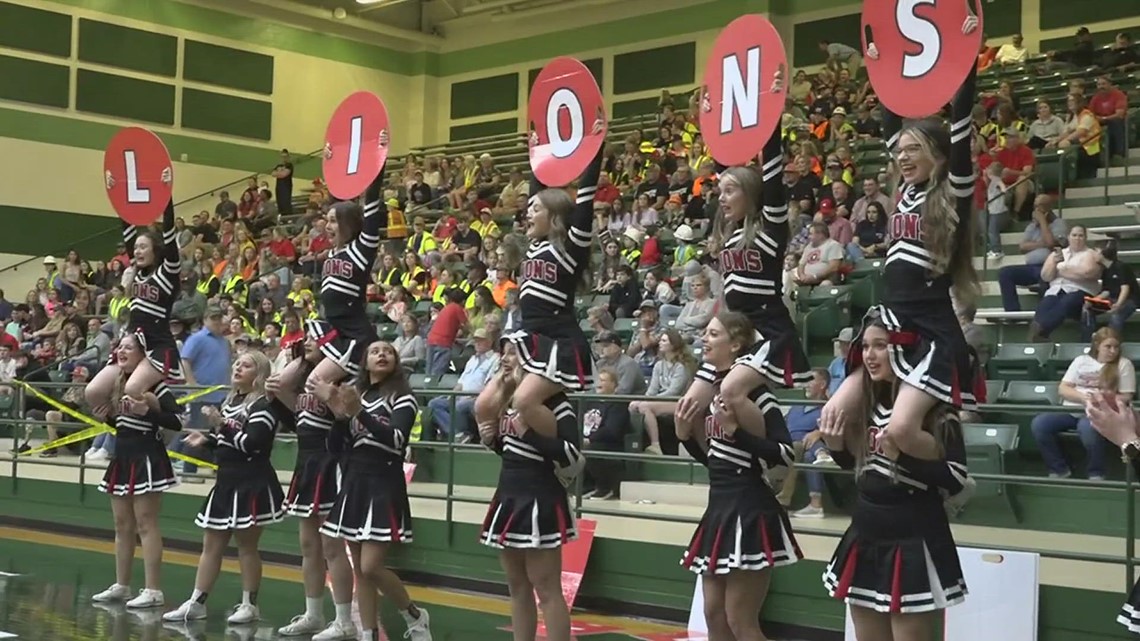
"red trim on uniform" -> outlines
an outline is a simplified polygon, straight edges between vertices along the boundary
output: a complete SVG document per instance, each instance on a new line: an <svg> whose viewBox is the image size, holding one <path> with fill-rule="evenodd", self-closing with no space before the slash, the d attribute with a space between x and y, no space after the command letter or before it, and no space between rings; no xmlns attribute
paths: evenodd
<svg viewBox="0 0 1140 641"><path fill-rule="evenodd" d="M136 461L132 461L130 469L127 496L134 496L135 492L136 466L137 465Z"/></svg>
<svg viewBox="0 0 1140 641"><path fill-rule="evenodd" d="M249 507L251 522L255 524L257 520L256 517L258 513L257 510L257 498L255 494L251 494L249 501Z"/></svg>
<svg viewBox="0 0 1140 641"><path fill-rule="evenodd" d="M760 526L761 542L765 556L769 565L774 566L776 561L774 557L774 553L766 521L762 519L760 522Z"/></svg>
<svg viewBox="0 0 1140 641"><path fill-rule="evenodd" d="M318 348L322 347L335 340L338 336L338 331L334 328L316 340L316 344Z"/></svg>
<svg viewBox="0 0 1140 641"><path fill-rule="evenodd" d="M294 475L293 479L291 481L286 497L286 502L291 503L296 499L297 493L298 476Z"/></svg>
<svg viewBox="0 0 1140 641"><path fill-rule="evenodd" d="M843 562L842 574L839 578L835 593L835 598L844 599L847 597L854 578L855 573L858 560L858 545L853 542Z"/></svg>
<svg viewBox="0 0 1140 641"><path fill-rule="evenodd" d="M956 363L952 363L951 368L951 399L954 406L959 407L962 405L962 391L959 382L959 378Z"/></svg>
<svg viewBox="0 0 1140 641"><path fill-rule="evenodd" d="M710 553L709 562L709 568L714 574L717 567L717 560L724 526L722 524L718 529L714 538L713 545Z"/></svg>
<svg viewBox="0 0 1140 641"><path fill-rule="evenodd" d="M500 533L498 539L499 545L505 545L505 537L511 526L513 522L515 515L516 514L512 513L505 522L504 527Z"/></svg>
<svg viewBox="0 0 1140 641"><path fill-rule="evenodd" d="M686 567L691 567L697 549L700 544L702 534L704 529L704 525L699 525L693 537L693 539L683 559L682 564Z"/></svg>
<svg viewBox="0 0 1140 641"><path fill-rule="evenodd" d="M394 508L390 504L389 509L389 518L392 531L392 538L393 542L402 542L402 534L399 528L399 523L396 517Z"/></svg>
<svg viewBox="0 0 1140 641"><path fill-rule="evenodd" d="M790 388L794 386L793 370L793 353L792 349L785 349L784 368L784 386Z"/></svg>
<svg viewBox="0 0 1140 641"><path fill-rule="evenodd" d="M532 359L536 359L539 351L539 345L538 336L532 333L531 338L531 355Z"/></svg>
<svg viewBox="0 0 1140 641"><path fill-rule="evenodd" d="M313 508L314 512L319 512L320 499L324 478L324 474L322 473L317 475L317 480L312 499L311 504Z"/></svg>
<svg viewBox="0 0 1140 641"><path fill-rule="evenodd" d="M114 494L117 481L118 473L120 465L118 462L112 461L109 473L109 480L108 484L110 492Z"/></svg>
<svg viewBox="0 0 1140 641"><path fill-rule="evenodd" d="M555 504L555 514L559 530L561 542L565 543L568 539L567 531L566 516L563 510L561 503Z"/></svg>
<svg viewBox="0 0 1140 641"><path fill-rule="evenodd" d="M579 385L584 387L586 383L584 362L583 364L580 350L574 350L576 367Z"/></svg>
<svg viewBox="0 0 1140 641"><path fill-rule="evenodd" d="M892 573L891 590L891 597L890 612L897 613L901 611L901 604L902 590L901 581L902 559L902 551L900 547L896 547Z"/></svg>
<svg viewBox="0 0 1140 641"><path fill-rule="evenodd" d="M856 346L856 342L854 341L850 344L845 360L845 365L848 372L853 372L863 366L862 349L860 345L857 349Z"/></svg>
<svg viewBox="0 0 1140 641"><path fill-rule="evenodd" d="M921 339L921 335L916 332L906 331L888 331L889 343L906 347L917 345Z"/></svg>
<svg viewBox="0 0 1140 641"><path fill-rule="evenodd" d="M498 502L494 500L488 508L483 524L482 529L484 532L488 532L493 518L498 508Z"/></svg>

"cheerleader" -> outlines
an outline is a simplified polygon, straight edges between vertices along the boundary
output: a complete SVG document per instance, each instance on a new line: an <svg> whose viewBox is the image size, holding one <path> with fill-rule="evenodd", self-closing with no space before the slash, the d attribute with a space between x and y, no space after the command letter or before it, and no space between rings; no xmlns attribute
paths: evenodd
<svg viewBox="0 0 1140 641"><path fill-rule="evenodd" d="M885 109L883 129L894 158L894 170L901 177L896 211L888 219L889 243L883 274L885 285L881 304L871 311L890 332L890 366L902 383L885 434L901 450L914 456L936 445L929 434L920 428L939 403L962 409L976 408L968 346L955 314L951 293L952 287L961 306L970 306L980 287L973 263L973 204L974 178L971 151L971 115L974 102L976 71L972 69L953 100L949 132L938 119L930 118L903 124L901 118ZM852 349L847 356L850 374L821 411L821 427L833 423L840 412L849 417L857 417L854 409L866 392L861 387L865 377L859 375L859 349ZM971 14L962 27L965 34L977 28L977 19ZM879 53L872 42L866 55L876 59Z"/></svg>
<svg viewBox="0 0 1140 641"><path fill-rule="evenodd" d="M704 612L711 641L759 641L765 638L759 626L760 614L771 582L771 568L789 565L802 558L787 515L765 476L774 468L791 466L794 456L791 440L775 397L764 387L757 387L749 394L750 402L766 417L762 435L759 428L741 420L727 403L716 397L705 416L703 429L688 431L679 426L677 438L691 455L709 469L709 503L680 564L702 577ZM714 393L738 357L747 357L754 340L754 323L744 314L724 310L709 322L702 341L702 354L706 368L714 373Z"/></svg>
<svg viewBox="0 0 1140 641"><path fill-rule="evenodd" d="M178 381L182 380L181 363L176 342L169 329L169 321L173 304L180 290L180 258L174 227L174 206L172 201L167 204L163 217L162 236L146 228L141 230L133 225L123 222L123 237L128 253L132 258L133 276L130 280L130 311L128 328L135 334L146 357L130 375L122 389L125 395L136 399L153 390L158 383L165 381ZM107 407L111 400L111 392L121 374L117 363L112 361L98 373L85 390L86 401L98 414L111 415ZM163 175L163 180L169 182L168 168Z"/></svg>
<svg viewBox="0 0 1140 641"><path fill-rule="evenodd" d="M576 201L562 188L547 188L532 177L526 221L526 234L530 243L521 267L520 294L521 328L503 337L514 345L525 373L517 388L513 403L523 424L547 438L555 438L558 432L558 421L547 400L565 390L584 391L592 388L594 367L591 347L577 320L574 299L587 271L594 236L593 205L604 149L604 145L579 180ZM497 379L493 379L476 400L474 411L477 423L492 431L496 429L504 406L498 402ZM593 123L593 133L598 134L604 126L600 118Z"/></svg>
<svg viewBox="0 0 1140 641"><path fill-rule="evenodd" d="M179 608L164 615L164 621L177 622L205 619L207 615L206 600L220 572L223 557L232 535L236 539L243 586L243 598L227 619L230 624L246 624L258 621L257 595L262 576L262 564L258 547L263 526L284 520L283 494L270 460L275 433L289 414L267 396L265 386L271 367L268 358L260 352L248 351L235 359L231 391L222 407L220 416L209 407L204 413L216 425L210 433L192 432L185 439L190 446L213 448L218 466L217 479L196 519L196 525L205 530L193 594Z"/></svg>
<svg viewBox="0 0 1140 641"><path fill-rule="evenodd" d="M857 375L865 395L859 401L850 420L821 429L826 446L839 466L857 471L858 496L851 522L822 578L830 595L849 604L857 639L880 641L931 641L939 625L940 611L964 601L967 591L943 501L951 508L959 507L969 495L973 481L967 477L965 447L956 409L945 403L926 415L919 429L929 437L929 447L915 455L903 452L884 436L904 381L893 370L892 333L884 319L871 317L861 337L862 368Z"/></svg>
<svg viewBox="0 0 1140 641"><path fill-rule="evenodd" d="M502 464L499 480L482 528L481 543L500 551L499 556L507 578L511 602L513 641L535 641L538 620L537 607L542 608L547 640L567 641L571 638L569 611L563 595L561 582L562 562L559 547L577 538L576 520L570 509L565 486L585 463L577 445L579 429L574 410L565 394L560 392L546 400L545 406L557 419L557 437L547 437L522 421L522 412L511 410L503 413L498 425L479 424L481 442L501 456ZM505 345L499 371L491 382L499 397L490 400L502 409L526 375L521 370L519 352L513 344L504 339Z"/></svg>
<svg viewBox="0 0 1140 641"><path fill-rule="evenodd" d="M356 628L351 615L353 587L353 573L343 543L320 534L320 528L332 508L341 485L341 458L337 449L330 446L330 436L334 423L333 413L314 394L295 388L293 393L279 388L280 374L268 379L267 388L283 406L295 410L298 450L294 473L284 503L286 513L299 519L299 534L302 557L301 567L305 594L305 611L279 630L281 636L313 635L314 641L336 641L356 638ZM301 378L305 378L322 356L315 340L308 336L303 342L294 343L300 354L294 360L300 369ZM326 628L323 611L326 570L330 579L336 616Z"/></svg>
<svg viewBox="0 0 1140 641"><path fill-rule="evenodd" d="M721 171L719 181L719 206L710 241L724 279L724 302L728 309L745 314L753 325L755 338L720 384L710 363L704 363L688 391L678 404L676 414L683 431L693 431L693 424L712 399L714 385L719 383L722 401L742 423L758 428L758 436L764 436L765 415L751 398L758 388L763 395L770 386L789 387L804 385L812 379L809 362L800 343L794 322L782 296L783 265L790 234L786 189L783 180L783 156L780 127L775 127L763 149L760 171L745 167L733 167ZM771 92L780 93L782 81L777 77Z"/></svg>
<svg viewBox="0 0 1140 641"><path fill-rule="evenodd" d="M1086 403L1086 414L1095 430L1119 448L1125 461L1131 465L1136 474L1140 476L1140 418L1130 405L1111 393L1093 393ZM1131 590L1128 598L1117 617L1117 622L1135 634L1140 634L1140 580Z"/></svg>
<svg viewBox="0 0 1140 641"><path fill-rule="evenodd" d="M347 385L336 387L324 380L317 383L313 392L342 419L337 424L347 431L338 436L352 440L344 483L328 516L320 530L322 535L346 540L353 556L357 585L357 601L364 633L363 641L380 641L378 598L381 592L398 607L407 625L404 637L416 641L431 641L428 612L413 602L400 578L384 565L394 544L412 543L412 521L403 464L410 433L418 412L418 406L396 351L388 342L376 341L368 346L361 374L354 389Z"/></svg>
<svg viewBox="0 0 1140 641"><path fill-rule="evenodd" d="M161 381L141 399L113 393L112 397L121 398L113 417L118 442L98 490L110 495L115 528L116 583L92 597L93 601L102 603L126 601L126 607L134 609L151 608L165 605L161 585L161 568L163 545L158 518L163 493L179 484L164 444L162 430L182 430L179 408L170 390ZM120 375L115 387L120 389L146 357L136 336L126 334L115 351L115 362ZM137 538L141 541L144 563L145 587L136 597L128 600Z"/></svg>

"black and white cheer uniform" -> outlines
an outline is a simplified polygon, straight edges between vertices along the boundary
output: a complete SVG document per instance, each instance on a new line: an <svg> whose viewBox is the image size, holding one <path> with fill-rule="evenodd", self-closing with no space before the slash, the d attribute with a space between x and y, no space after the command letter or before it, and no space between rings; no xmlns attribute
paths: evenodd
<svg viewBox="0 0 1140 641"><path fill-rule="evenodd" d="M340 490L342 480L341 457L329 448L330 435L336 420L329 408L311 393L303 392L297 396L295 407L297 444L298 449L294 472L286 495L285 508L289 515L304 518L315 516L327 516L333 505Z"/></svg>
<svg viewBox="0 0 1140 641"><path fill-rule="evenodd" d="M152 408L143 416L132 415L127 404L123 403L113 421L116 432L116 443L113 454L98 489L114 496L127 497L169 490L179 484L164 443L162 429L178 431L183 428L181 412L172 393L165 384L160 383L151 389L159 402L159 410Z"/></svg>
<svg viewBox="0 0 1140 641"><path fill-rule="evenodd" d="M135 265L136 271L127 291L130 311L127 329L136 336L149 363L169 382L182 382L183 376L177 344L169 328L169 322L173 305L180 290L180 256L174 228L174 206L172 200L166 207L163 217L163 246L154 247L155 261L154 266L144 270ZM140 233L139 228L124 221L122 234L128 256L133 257L135 245ZM113 352L109 363L114 364Z"/></svg>

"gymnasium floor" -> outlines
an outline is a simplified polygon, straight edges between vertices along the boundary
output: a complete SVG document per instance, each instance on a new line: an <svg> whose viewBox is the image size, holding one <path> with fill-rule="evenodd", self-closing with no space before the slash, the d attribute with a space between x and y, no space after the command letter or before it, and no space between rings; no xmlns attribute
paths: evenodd
<svg viewBox="0 0 1140 641"><path fill-rule="evenodd" d="M120 606L96 607L89 597L113 581L113 550L110 542L11 528L0 528L0 639L13 638L30 641L161 641L181 639L247 641L277 639L276 629L303 609L299 569L267 564L259 601L263 621L256 625L227 627L225 620L229 607L241 599L236 562L227 561L216 591L209 596L210 617L207 621L169 627L158 620L162 610L129 612ZM509 641L508 602L500 598L429 588L411 588L413 599L430 611L434 641ZM687 638L677 626L633 619L595 615L575 616L578 635L594 641L615 641L633 639L681 641ZM163 569L168 609L176 607L192 588L196 555L167 551ZM402 639L404 628L398 613L387 608L383 617L389 639ZM141 567L136 563L137 587L141 587ZM331 600L326 609L331 614Z"/></svg>

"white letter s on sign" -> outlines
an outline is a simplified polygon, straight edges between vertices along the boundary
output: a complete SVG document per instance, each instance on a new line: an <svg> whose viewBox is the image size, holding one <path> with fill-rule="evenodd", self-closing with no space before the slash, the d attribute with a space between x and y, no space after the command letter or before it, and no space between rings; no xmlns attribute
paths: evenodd
<svg viewBox="0 0 1140 641"><path fill-rule="evenodd" d="M934 5L937 0L898 0L896 7L896 23L901 34L907 39L919 45L922 50L917 54L904 54L902 74L907 78L918 78L930 72L940 57L941 47L941 39L937 27L927 19L918 17L915 13L916 8L922 4Z"/></svg>

